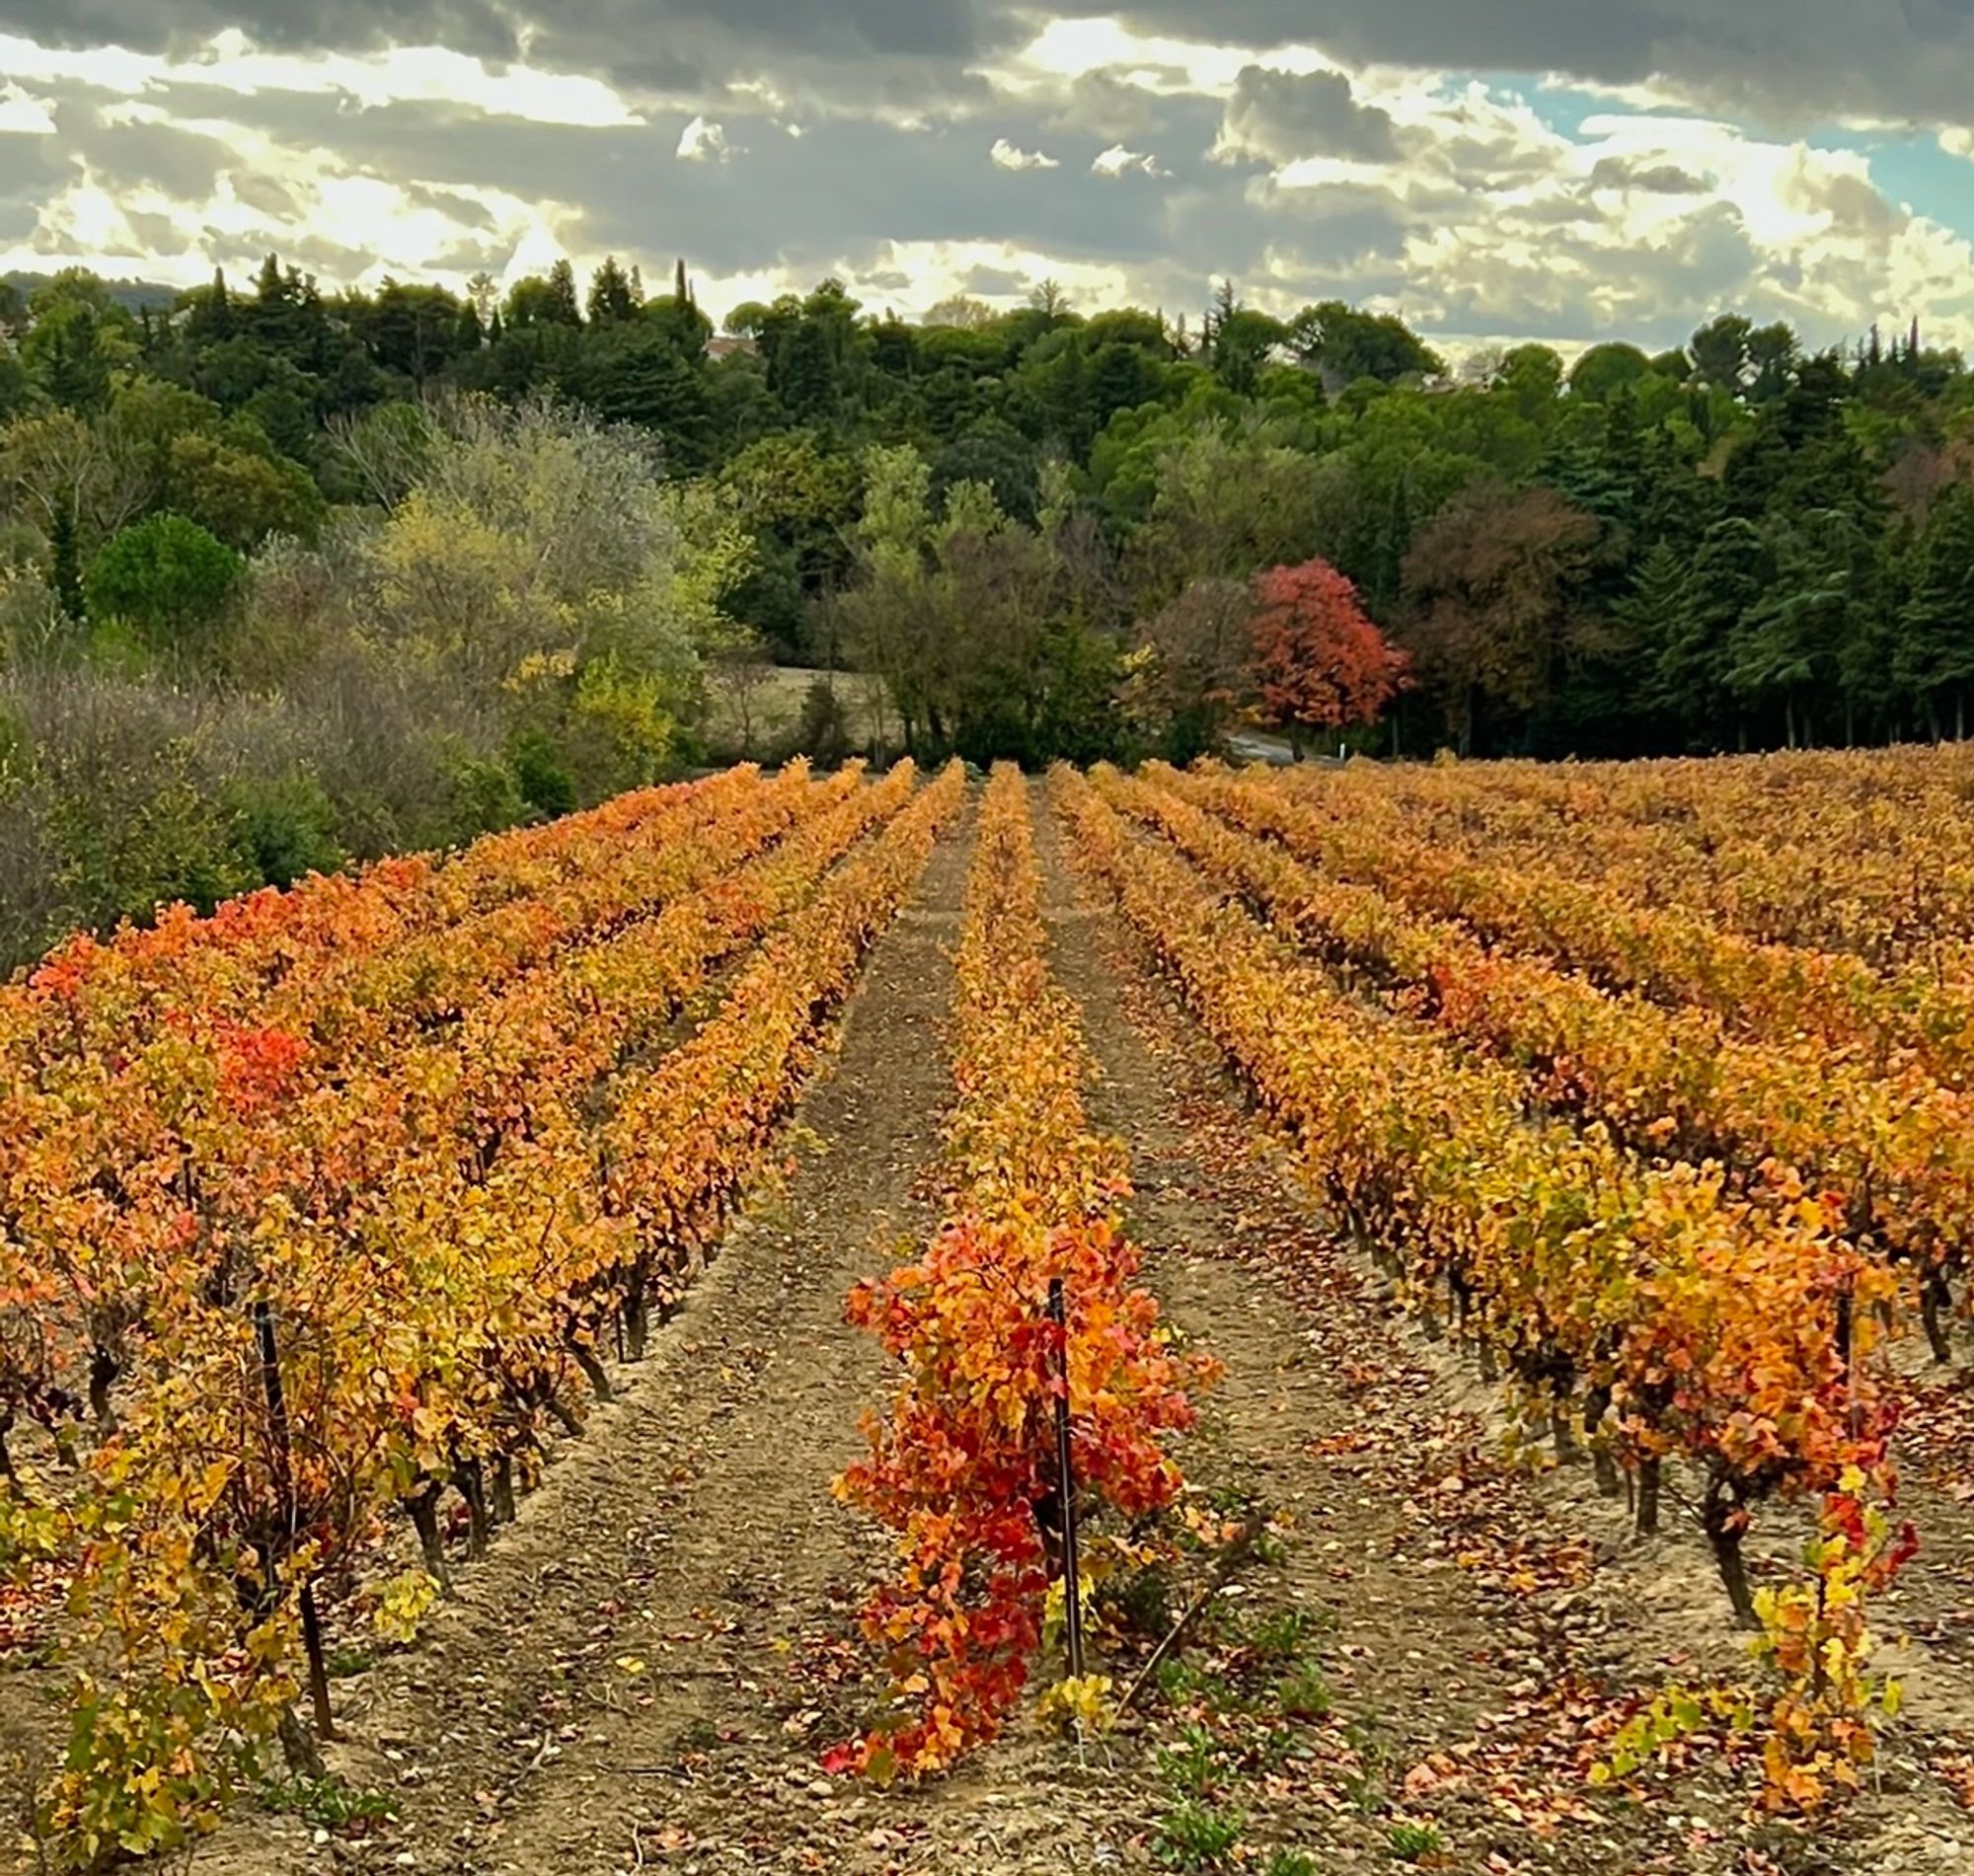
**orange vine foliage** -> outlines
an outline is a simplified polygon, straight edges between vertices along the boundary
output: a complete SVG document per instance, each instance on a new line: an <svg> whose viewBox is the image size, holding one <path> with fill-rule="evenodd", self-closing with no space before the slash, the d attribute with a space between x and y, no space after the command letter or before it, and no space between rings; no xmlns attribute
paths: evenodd
<svg viewBox="0 0 1974 1876"><path fill-rule="evenodd" d="M995 771L982 811L959 950L955 1110L949 1133L952 1185L946 1222L916 1261L852 1293L847 1313L906 1365L886 1412L866 1422L872 1454L840 1479L838 1490L899 1532L899 1571L873 1596L864 1626L892 1667L898 1713L829 1763L878 1776L935 1771L999 1731L1025 1684L1037 1643L1061 1520L1053 1426L1058 1363L1066 1361L1076 1497L1085 1517L1103 1505L1134 1519L1172 1504L1183 1481L1164 1442L1193 1419L1187 1388L1211 1378L1210 1364L1174 1356L1159 1331L1156 1302L1135 1283L1140 1261L1116 1215L1128 1181L1120 1144L1090 1131L1080 1092L1089 1069L1074 1007L1050 978L1025 787L1018 771ZM1066 1286L1067 1329L1059 1332L1044 1313L1051 1279Z"/></svg>
<svg viewBox="0 0 1974 1876"><path fill-rule="evenodd" d="M670 1303L751 1177L871 940L900 903L965 793L957 766L922 791L906 763L884 779L735 776L586 817L459 862L470 877L406 873L417 916L380 909L348 946L297 942L280 969L272 906L240 921L247 962L228 962L225 916L184 938L187 973L217 987L211 1009L126 969L121 940L28 982L0 1088L0 1406L42 1421L80 1468L45 1492L24 1478L0 1488L0 1536L15 1552L66 1560L87 1644L67 1757L44 1805L58 1852L76 1866L178 1843L210 1824L238 1753L274 1730L295 1694L302 1589L349 1593L389 1513L409 1512L441 1578L436 1502L445 1489L465 1499L476 1548L537 1464L548 1418L576 1427L583 1388L606 1389L605 1344L640 1350L648 1309ZM723 961L756 945L713 1014L671 1049L666 1033ZM263 1334L273 1331L286 1427L273 1415Z"/></svg>
<svg viewBox="0 0 1974 1876"><path fill-rule="evenodd" d="M1600 1122L1580 1128L1532 1110L1513 1067L1458 1054L1433 1028L1364 1001L1274 939L1165 846L1134 839L1099 789L1139 803L1238 873L1250 858L1226 836L1101 774L1098 786L1059 770L1054 783L1084 863L1103 878L1295 1146L1314 1183L1362 1243L1393 1264L1421 1308L1443 1290L1486 1360L1502 1362L1524 1411L1582 1431L1637 1477L1640 1507L1656 1505L1661 1463L1677 1456L1700 1474L1703 1523L1737 1610L1751 1624L1764 1618L1740 1560L1752 1512L1769 1497L1825 1501L1844 1520L1891 1499L1890 1409L1872 1375L1874 1309L1895 1294L1886 1269L1844 1238L1842 1208L1777 1165L1736 1193L1717 1164L1650 1162L1628 1152ZM1776 1646L1771 1655L1812 1705L1831 1695L1809 1656ZM1811 1561L1836 1570L1857 1553L1828 1545ZM1877 1578L1847 1580L1857 1595Z"/></svg>
<svg viewBox="0 0 1974 1876"><path fill-rule="evenodd" d="M1837 1202L1847 1234L1863 1249L1879 1247L1909 1273L1923 1301L1936 1310L1974 1233L1974 1103L1912 1065L1894 1073L1784 1028L1754 1036L1734 1033L1715 1012L1689 1007L1668 1009L1631 991L1607 990L1544 957L1489 946L1453 920L1410 913L1376 887L1336 879L1302 862L1283 845L1237 832L1300 829L1271 790L1210 773L1185 776L1153 764L1144 783L1099 778L1106 798L1152 824L1258 907L1277 931L1463 1039L1522 1067L1544 1108L1598 1118L1634 1151L1692 1161L1716 1157L1745 1184L1768 1184L1780 1163Z"/></svg>

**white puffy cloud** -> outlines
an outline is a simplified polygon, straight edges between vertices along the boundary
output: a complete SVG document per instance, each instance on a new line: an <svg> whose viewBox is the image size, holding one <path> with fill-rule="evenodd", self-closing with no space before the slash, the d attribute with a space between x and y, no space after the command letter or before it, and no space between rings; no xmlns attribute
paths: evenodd
<svg viewBox="0 0 1974 1876"><path fill-rule="evenodd" d="M1155 153L1130 151L1121 144L1115 144L1098 154L1091 164L1091 173L1106 179L1115 180L1134 173L1154 178L1168 177L1171 173L1161 165Z"/></svg>
<svg viewBox="0 0 1974 1876"><path fill-rule="evenodd" d="M677 159L682 162L724 164L730 159L732 152L723 126L701 114L693 117L682 131L676 150Z"/></svg>
<svg viewBox="0 0 1974 1876"><path fill-rule="evenodd" d="M13 84L0 85L0 134L51 135L56 130L53 116L45 103Z"/></svg>
<svg viewBox="0 0 1974 1876"><path fill-rule="evenodd" d="M990 150L990 159L996 168L1013 173L1059 169L1059 160L1039 150L1026 151L1004 136L996 139Z"/></svg>

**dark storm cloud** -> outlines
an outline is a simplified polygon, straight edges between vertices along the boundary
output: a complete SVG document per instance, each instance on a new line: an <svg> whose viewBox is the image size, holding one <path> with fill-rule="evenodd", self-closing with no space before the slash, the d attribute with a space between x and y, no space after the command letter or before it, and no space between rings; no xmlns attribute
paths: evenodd
<svg viewBox="0 0 1974 1876"><path fill-rule="evenodd" d="M406 194L415 204L437 211L464 229L493 233L496 226L494 217L480 199L455 189L433 188L421 183L406 185ZM434 261L434 267L450 264Z"/></svg>
<svg viewBox="0 0 1974 1876"><path fill-rule="evenodd" d="M1262 49L1294 42L1313 44L1348 63L1384 62L1434 70L1520 71L1614 85L1661 79L1692 99L1774 122L1809 123L1838 112L1939 123L1974 123L1974 0L0 0L0 31L17 30L47 45L122 44L142 51L197 45L228 26L274 49L366 49L413 42L600 76L642 93L720 100L736 84L764 83L817 111L877 99L900 107L981 97L983 81L969 72L1009 53L1051 18L1125 17L1132 25L1178 38Z"/></svg>
<svg viewBox="0 0 1974 1876"><path fill-rule="evenodd" d="M57 105L55 145L61 151L88 155L93 167L115 178L119 193L148 185L175 198L205 195L216 173L237 165L237 155L224 141L212 135L154 121L104 122L94 107L71 99Z"/></svg>
<svg viewBox="0 0 1974 1876"><path fill-rule="evenodd" d="M1967 0L1220 0L1207 12L1190 0L1056 0L1054 12L1087 18L1118 13L1145 31L1261 48L1310 43L1348 63L1391 63L1434 70L1515 71L1623 86L1662 79L1689 96L1774 123L1805 124L1842 112L1947 124L1974 121L1974 4Z"/></svg>
<svg viewBox="0 0 1974 1876"><path fill-rule="evenodd" d="M1219 0L1208 10L1187 0L1058 0L1047 11L1070 18L1120 15L1130 24L1162 35L1268 49L1288 44L1312 44L1352 62L1387 62L1435 69L1450 67L1526 71L1570 70L1627 80L1648 76L1666 12L1708 5L1705 0L1328 0L1319 7L1306 0ZM1788 17L1780 0L1745 0L1750 7Z"/></svg>
<svg viewBox="0 0 1974 1876"><path fill-rule="evenodd" d="M1591 178L1592 187L1627 189L1672 196L1705 194L1709 188L1706 181L1675 165L1642 165L1623 158L1607 157L1596 163Z"/></svg>
<svg viewBox="0 0 1974 1876"><path fill-rule="evenodd" d="M963 289L966 293L983 298L1012 297L1027 291L1030 284L1025 277L1004 268L976 266L969 269L963 281Z"/></svg>
<svg viewBox="0 0 1974 1876"><path fill-rule="evenodd" d="M242 29L260 45L279 50L370 50L396 43L436 43L481 56L502 59L519 55L518 21L491 0L342 0L330 7L307 0L0 0L0 31L17 31L46 46L80 47L114 45L150 53L200 45L229 26Z"/></svg>
<svg viewBox="0 0 1974 1876"><path fill-rule="evenodd" d="M1399 150L1392 119L1386 111L1358 103L1349 78L1338 72L1294 73L1252 65L1239 72L1234 94L1226 106L1225 145L1279 166L1307 157L1326 156L1379 163L1397 160Z"/></svg>
<svg viewBox="0 0 1974 1876"><path fill-rule="evenodd" d="M300 205L283 186L267 178L237 170L233 174L233 187L236 197L247 205L266 215L279 219L298 218L302 212Z"/></svg>
<svg viewBox="0 0 1974 1876"><path fill-rule="evenodd" d="M15 135L0 138L0 153L6 160L0 163L0 242L15 243L28 241L39 223L42 205L67 169L51 149L55 137Z"/></svg>
<svg viewBox="0 0 1974 1876"><path fill-rule="evenodd" d="M636 92L720 99L735 84L766 82L808 101L930 98L979 88L964 70L970 60L1000 46L1016 25L969 0L340 0L326 7L297 0L0 0L0 31L17 31L46 46L119 45L145 52L193 51L227 28L237 28L259 46L279 51L372 51L392 45L439 45L500 63L520 59L547 69L595 75Z"/></svg>

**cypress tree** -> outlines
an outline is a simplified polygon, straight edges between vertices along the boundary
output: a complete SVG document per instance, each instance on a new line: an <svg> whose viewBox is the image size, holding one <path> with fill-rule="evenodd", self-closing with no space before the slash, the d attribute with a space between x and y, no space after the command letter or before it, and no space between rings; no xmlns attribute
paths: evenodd
<svg viewBox="0 0 1974 1876"><path fill-rule="evenodd" d="M87 624L87 610L82 577L80 550L74 511L71 503L65 501L56 508L50 527L51 583L60 606L71 622L79 626Z"/></svg>

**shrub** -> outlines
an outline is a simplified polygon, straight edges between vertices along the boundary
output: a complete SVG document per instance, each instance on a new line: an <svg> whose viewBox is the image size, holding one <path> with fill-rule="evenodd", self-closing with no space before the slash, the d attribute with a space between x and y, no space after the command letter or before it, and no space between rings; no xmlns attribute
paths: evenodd
<svg viewBox="0 0 1974 1876"><path fill-rule="evenodd" d="M200 769L192 742L177 738L165 744L145 767L114 779L99 771L86 777L72 772L57 777L49 816L50 831L61 858L61 886L83 921L95 925L149 920L160 905L183 900L207 913L220 900L262 883L238 839L235 821Z"/></svg>
<svg viewBox="0 0 1974 1876"><path fill-rule="evenodd" d="M114 536L90 562L84 581L91 616L126 620L156 648L171 648L211 628L220 617L246 566L241 557L198 524L174 513L155 514Z"/></svg>
<svg viewBox="0 0 1974 1876"><path fill-rule="evenodd" d="M450 796L449 834L453 841L462 842L485 832L499 830L525 818L527 806L513 771L504 762L466 754L455 761L449 773Z"/></svg>
<svg viewBox="0 0 1974 1876"><path fill-rule="evenodd" d="M571 812L577 804L577 787L548 737L539 730L526 730L514 737L509 754L509 763L521 799L547 817L556 817Z"/></svg>
<svg viewBox="0 0 1974 1876"><path fill-rule="evenodd" d="M348 863L338 836L336 807L313 773L298 771L267 782L255 779L235 781L226 791L226 803L236 822L238 845L265 883L285 887L311 872L331 872Z"/></svg>
<svg viewBox="0 0 1974 1876"><path fill-rule="evenodd" d="M835 768L847 760L852 752L848 713L830 679L818 676L806 689L790 755L806 754L817 768Z"/></svg>

